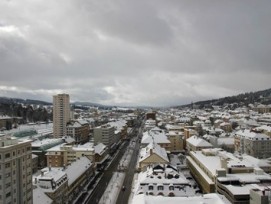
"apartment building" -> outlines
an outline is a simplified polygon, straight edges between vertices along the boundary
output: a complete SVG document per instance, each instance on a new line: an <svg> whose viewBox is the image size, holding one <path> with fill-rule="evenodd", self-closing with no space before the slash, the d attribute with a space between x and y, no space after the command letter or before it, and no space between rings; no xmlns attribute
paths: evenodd
<svg viewBox="0 0 271 204"><path fill-rule="evenodd" d="M4 136L0 138L0 203L27 204L32 204L32 160L31 145L31 141L27 140L23 141L17 139L9 136Z"/></svg>
<svg viewBox="0 0 271 204"><path fill-rule="evenodd" d="M95 159L95 153L93 143L86 143L83 145L72 145L62 144L49 149L48 149L46 154L47 160L47 166L56 167L61 167L66 166L77 160L77 159L85 156L92 161L96 160Z"/></svg>
<svg viewBox="0 0 271 204"><path fill-rule="evenodd" d="M95 127L93 130L94 140L94 144L96 145L100 143L102 143L108 147L110 149L112 148L117 141L116 140L114 137L114 127L108 124L104 125L98 127Z"/></svg>
<svg viewBox="0 0 271 204"><path fill-rule="evenodd" d="M81 120L77 120L75 121L71 121L67 123L67 131L66 135L71 137L74 138L75 142L75 143L79 144L80 143L84 143L89 141L90 129L89 123L87 121Z"/></svg>
<svg viewBox="0 0 271 204"><path fill-rule="evenodd" d="M266 158L270 157L271 153L271 138L265 134L253 132L253 131L246 129L245 130L241 130L235 133L235 151L239 152L242 154L244 153L252 156L258 158Z"/></svg>
<svg viewBox="0 0 271 204"><path fill-rule="evenodd" d="M184 151L184 133L179 131L170 131L166 134L168 138L168 139L170 142L171 143L170 152L180 152Z"/></svg>
<svg viewBox="0 0 271 204"><path fill-rule="evenodd" d="M70 120L70 98L68 94L59 94L53 96L53 134L55 138L59 138L65 136L66 136L66 126L67 124Z"/></svg>
<svg viewBox="0 0 271 204"><path fill-rule="evenodd" d="M42 203L62 204L65 203L72 203L77 196L82 191L85 184L90 181L90 180L94 174L94 165L87 157L82 157L69 165L65 167L47 167L41 170L41 175L34 177L34 181L33 186L34 186L33 193L33 199L34 203L40 203L42 198Z"/></svg>

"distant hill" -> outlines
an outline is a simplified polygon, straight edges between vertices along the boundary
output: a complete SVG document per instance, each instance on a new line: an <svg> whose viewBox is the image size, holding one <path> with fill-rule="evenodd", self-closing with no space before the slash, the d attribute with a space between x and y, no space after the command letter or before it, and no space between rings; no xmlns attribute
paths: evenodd
<svg viewBox="0 0 271 204"><path fill-rule="evenodd" d="M73 105L80 106L87 106L92 107L95 106L93 107L106 106L104 105L98 104L98 103L84 102L77 102L79 101L72 103Z"/></svg>
<svg viewBox="0 0 271 204"><path fill-rule="evenodd" d="M99 107L97 108L102 109L107 110L112 108L116 106L104 105L96 103L88 102L81 102L77 101L77 102L70 103L75 107L73 108L82 108L80 109L84 108L83 109L87 107Z"/></svg>
<svg viewBox="0 0 271 204"><path fill-rule="evenodd" d="M37 105L52 105L52 103L39 100L28 99L12 98L4 97L0 97L0 103L5 104L19 103L27 105L32 105L30 104Z"/></svg>
<svg viewBox="0 0 271 204"><path fill-rule="evenodd" d="M199 107L199 108L210 107L213 105L219 105L219 106L227 104L231 104L235 103L241 105L246 105L256 103L267 104L271 104L271 88L268 89L254 92L243 93L238 95L225 97L224 98L214 99L210 100L200 101L193 103L193 105L195 105ZM192 104L185 104L187 105L178 106L178 108L188 107L192 105Z"/></svg>

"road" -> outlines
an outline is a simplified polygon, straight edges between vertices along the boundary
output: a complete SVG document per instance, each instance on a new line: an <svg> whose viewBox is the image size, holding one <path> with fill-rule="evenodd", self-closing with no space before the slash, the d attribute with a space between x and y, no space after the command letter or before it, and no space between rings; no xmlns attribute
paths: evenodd
<svg viewBox="0 0 271 204"><path fill-rule="evenodd" d="M95 189L94 189L89 197L85 203L92 204L98 204L100 199L105 191L108 184L113 174L113 172L117 171L117 167L121 159L127 148L128 142L129 141L124 141L124 143L119 151L117 155L112 162L109 167L105 170L103 175Z"/></svg>
<svg viewBox="0 0 271 204"><path fill-rule="evenodd" d="M136 169L136 165L138 156L139 147L140 143L139 143L138 139L135 139L136 143L131 159L129 166L129 167L126 171L125 180L124 178L123 186L125 186L125 190L120 192L116 203L119 204L127 204L129 200L129 195L130 197L133 182L134 174ZM140 128L139 130L136 138L140 138L139 137L142 133L142 129Z"/></svg>
<svg viewBox="0 0 271 204"><path fill-rule="evenodd" d="M99 182L86 201L85 204L98 204L107 187L107 185L110 181L112 177L113 173L117 171L117 168L121 160L129 145L129 141L124 141L124 145L121 145L120 149L116 156L109 166L104 172ZM119 196L118 197L117 203L124 204L124 203L128 203L129 196L131 192L131 187L134 175L137 158L139 147L139 143L137 139L136 140L136 145L131 158L130 164L130 168L127 170L125 179L123 185L127 186L125 191L121 191ZM142 118L136 128L134 128L133 132L138 129L138 133L136 134L136 138L137 138L142 134L142 130L141 126L140 128L138 127L142 125Z"/></svg>

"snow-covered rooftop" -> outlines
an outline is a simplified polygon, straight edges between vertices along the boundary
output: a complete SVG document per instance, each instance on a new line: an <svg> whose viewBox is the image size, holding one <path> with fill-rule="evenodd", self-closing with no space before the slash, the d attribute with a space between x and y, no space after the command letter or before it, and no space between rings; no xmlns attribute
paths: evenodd
<svg viewBox="0 0 271 204"><path fill-rule="evenodd" d="M63 141L60 137L59 139L49 139L37 140L31 143L32 147L40 147L48 145L54 145L54 144L56 145L62 142Z"/></svg>
<svg viewBox="0 0 271 204"><path fill-rule="evenodd" d="M191 196L196 194L197 189L193 187L191 183L185 178L183 174L178 172L179 171L170 165L155 165L157 166L150 167L144 172L139 173L138 178L137 176L136 184L135 186L136 190L135 194L139 194L144 193L146 194L151 192L154 195L158 195L160 191L161 192L165 195L172 193L176 196ZM158 189L159 187L157 186L163 186L163 189Z"/></svg>
<svg viewBox="0 0 271 204"><path fill-rule="evenodd" d="M139 162L140 162L144 160L150 156L151 154L151 150L153 154L154 153L159 156L166 161L169 162L169 160L167 156L166 150L159 145L152 141L147 147L141 149L139 158Z"/></svg>
<svg viewBox="0 0 271 204"><path fill-rule="evenodd" d="M92 164L92 162L86 157L81 157L74 162L67 166L64 172L66 172L68 177L68 185L70 185L86 171Z"/></svg>
<svg viewBox="0 0 271 204"><path fill-rule="evenodd" d="M167 137L165 133L163 132L147 131L148 132L144 132L141 141L142 144L148 144L152 142L153 141L158 144L169 144L170 142Z"/></svg>
<svg viewBox="0 0 271 204"><path fill-rule="evenodd" d="M223 196L214 193L212 194L206 194L201 196L187 197L175 197L155 196L149 196L142 194L136 195L133 200L132 203L133 204L158 204L166 204L164 203L173 204L202 204L206 203L211 204L230 204L230 202Z"/></svg>
<svg viewBox="0 0 271 204"><path fill-rule="evenodd" d="M95 146L94 147L96 155L97 154L102 155L104 151L105 151L107 147L102 143L100 143Z"/></svg>
<svg viewBox="0 0 271 204"><path fill-rule="evenodd" d="M196 147L212 147L212 144L211 144L205 140L196 136L192 136L190 137L185 141L188 143Z"/></svg>
<svg viewBox="0 0 271 204"><path fill-rule="evenodd" d="M260 140L258 139L269 140L270 138L270 137L264 134L260 133L256 133L247 129L243 130L240 130L237 132L236 133L237 136L247 139L252 140Z"/></svg>

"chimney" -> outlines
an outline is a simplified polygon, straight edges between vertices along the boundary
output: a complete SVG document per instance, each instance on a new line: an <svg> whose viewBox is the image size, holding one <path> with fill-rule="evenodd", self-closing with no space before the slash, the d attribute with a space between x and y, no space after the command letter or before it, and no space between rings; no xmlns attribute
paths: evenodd
<svg viewBox="0 0 271 204"><path fill-rule="evenodd" d="M154 154L153 153L153 149L150 149L150 155Z"/></svg>

